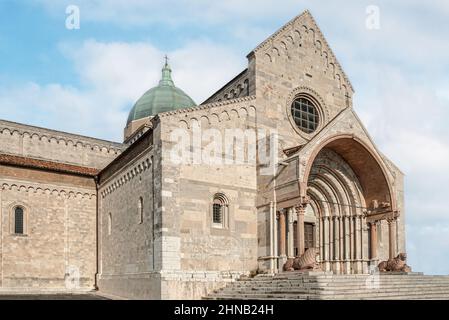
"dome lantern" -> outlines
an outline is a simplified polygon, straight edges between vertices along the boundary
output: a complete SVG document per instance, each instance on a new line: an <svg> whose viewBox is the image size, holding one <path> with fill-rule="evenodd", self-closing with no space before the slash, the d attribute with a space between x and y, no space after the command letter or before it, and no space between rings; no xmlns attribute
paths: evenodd
<svg viewBox="0 0 449 320"><path fill-rule="evenodd" d="M196 103L183 91L174 85L171 75L172 71L168 63L168 58L165 56L165 63L162 69L162 76L158 86L150 89L140 98L138 100L130 111L127 122L127 127L133 122L141 119L154 116L159 113L181 109L196 106Z"/></svg>

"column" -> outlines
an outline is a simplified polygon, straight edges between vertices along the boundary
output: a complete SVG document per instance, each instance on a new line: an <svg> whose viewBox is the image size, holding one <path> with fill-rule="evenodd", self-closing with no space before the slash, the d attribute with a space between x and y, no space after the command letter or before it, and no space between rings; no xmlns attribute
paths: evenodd
<svg viewBox="0 0 449 320"><path fill-rule="evenodd" d="M332 215L332 217L329 217L329 257L329 261L330 259L332 269L333 269L334 259L334 220Z"/></svg>
<svg viewBox="0 0 449 320"><path fill-rule="evenodd" d="M274 206L272 201L270 202L269 219L269 246L270 266L270 272L273 273L275 268L274 265L275 265L274 254L274 240L273 236L274 230L274 222L275 218L273 214L274 210Z"/></svg>
<svg viewBox="0 0 449 320"><path fill-rule="evenodd" d="M396 224L395 223L395 219L388 219L389 235L389 258L391 259L395 257L396 256L395 247L396 249L395 228Z"/></svg>
<svg viewBox="0 0 449 320"><path fill-rule="evenodd" d="M362 270L364 274L365 274L369 273L368 268L368 227L365 215L363 213L361 217L362 239L361 243L362 251Z"/></svg>
<svg viewBox="0 0 449 320"><path fill-rule="evenodd" d="M336 261L334 265L334 270L337 274L340 273L340 254L339 250L340 242L339 237L340 239L340 232L339 219L338 215L333 217L334 223L333 221L334 229L334 260Z"/></svg>
<svg viewBox="0 0 449 320"><path fill-rule="evenodd" d="M304 253L305 249L304 236L304 223L305 205L300 205L295 208L296 209L297 217L297 240L298 256L300 256Z"/></svg>
<svg viewBox="0 0 449 320"><path fill-rule="evenodd" d="M285 244L286 236L286 222L285 211L283 210L279 212L279 222L280 236L279 243L280 255L281 257L285 257L286 255L286 242Z"/></svg>
<svg viewBox="0 0 449 320"><path fill-rule="evenodd" d="M350 226L350 259L351 261L355 259L354 244L354 216L351 216L350 219L349 228Z"/></svg>
<svg viewBox="0 0 449 320"><path fill-rule="evenodd" d="M357 273L361 273L362 271L362 258L361 237L361 232L362 234L361 225L361 215L358 213L355 218L355 248L356 258L356 265Z"/></svg>
<svg viewBox="0 0 449 320"><path fill-rule="evenodd" d="M348 216L344 216L344 222L345 238L345 242L344 240L345 246L345 253L344 257L345 261L345 272L346 274L350 274L350 226L350 217Z"/></svg>
<svg viewBox="0 0 449 320"><path fill-rule="evenodd" d="M373 260L377 260L377 222L371 222L370 225L370 248L371 250L370 255L370 259Z"/></svg>
<svg viewBox="0 0 449 320"><path fill-rule="evenodd" d="M395 245L395 251L398 255L401 251L399 247L400 243L399 236L399 231L398 231L400 227L399 225L399 221L400 217L396 217L398 218L395 218Z"/></svg>
<svg viewBox="0 0 449 320"><path fill-rule="evenodd" d="M294 225L293 208L289 208L288 211L288 224L287 241L288 239L287 245L287 249L289 259L294 257L294 229L293 227Z"/></svg>
<svg viewBox="0 0 449 320"><path fill-rule="evenodd" d="M278 242L278 236L279 216L279 212L276 212L273 207L274 220L273 235L273 242L274 240L273 246L275 261L275 268L274 272L277 272L278 270L279 249Z"/></svg>
<svg viewBox="0 0 449 320"><path fill-rule="evenodd" d="M323 220L323 236L324 242L323 240L324 251L325 271L330 271L329 254L329 221L330 217L329 216L325 216Z"/></svg>
<svg viewBox="0 0 449 320"><path fill-rule="evenodd" d="M339 258L341 262L340 261L341 268L340 266L341 273L343 273L344 267L343 263L344 257L344 231L343 226L344 228L344 223L343 216L339 216L339 234L340 236L339 241L340 239L339 248L340 246L339 252L340 256Z"/></svg>
<svg viewBox="0 0 449 320"><path fill-rule="evenodd" d="M319 239L318 243L319 247L319 258L321 262L324 260L324 253L323 236L323 217L320 216L318 219L319 221Z"/></svg>

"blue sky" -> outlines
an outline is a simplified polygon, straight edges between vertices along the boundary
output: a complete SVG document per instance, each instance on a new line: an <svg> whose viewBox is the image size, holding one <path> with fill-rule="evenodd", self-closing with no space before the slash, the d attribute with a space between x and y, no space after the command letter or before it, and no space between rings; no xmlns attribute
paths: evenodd
<svg viewBox="0 0 449 320"><path fill-rule="evenodd" d="M245 68L247 53L294 16L309 8L355 88L355 108L381 150L406 173L406 213L409 261L414 269L428 273L449 274L449 211L447 204L449 175L449 2L441 0L423 2L418 0L374 1L353 0L339 1L261 0L257 1L155 0L69 0L0 0L0 118L112 140L121 141L128 110L143 92L157 83L164 54L169 54L176 84L187 92L199 103ZM65 26L67 4L80 7L80 30L68 30ZM371 5L379 7L380 28L375 30L366 29L366 8Z"/></svg>

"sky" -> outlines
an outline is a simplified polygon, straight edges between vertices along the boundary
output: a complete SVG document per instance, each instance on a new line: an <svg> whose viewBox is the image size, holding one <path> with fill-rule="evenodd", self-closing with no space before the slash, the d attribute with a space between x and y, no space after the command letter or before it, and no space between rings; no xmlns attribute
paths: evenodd
<svg viewBox="0 0 449 320"><path fill-rule="evenodd" d="M175 83L199 104L247 66L246 55L281 26L306 9L310 10L354 87L354 107L379 148L405 173L405 202L408 262L414 270L432 274L449 274L449 210L446 201L449 196L449 2L445 0L397 0L393 1L335 0L224 0L220 1L200 0L0 0L0 118L120 142L127 115L134 102L148 89L157 84L165 53L169 56ZM79 28L67 28L71 12L65 12L70 4L79 7Z"/></svg>

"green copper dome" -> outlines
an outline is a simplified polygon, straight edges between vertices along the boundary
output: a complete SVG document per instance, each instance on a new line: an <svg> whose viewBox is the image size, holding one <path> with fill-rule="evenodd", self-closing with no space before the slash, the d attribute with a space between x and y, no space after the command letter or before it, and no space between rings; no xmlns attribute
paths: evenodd
<svg viewBox="0 0 449 320"><path fill-rule="evenodd" d="M128 116L127 125L132 121L151 116L153 116L159 113L170 111L196 106L195 102L185 93L180 89L175 86L171 76L171 70L166 60L166 62L162 70L162 77L158 86L150 89L135 103Z"/></svg>

